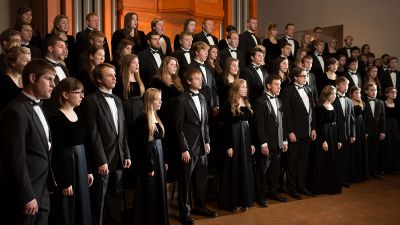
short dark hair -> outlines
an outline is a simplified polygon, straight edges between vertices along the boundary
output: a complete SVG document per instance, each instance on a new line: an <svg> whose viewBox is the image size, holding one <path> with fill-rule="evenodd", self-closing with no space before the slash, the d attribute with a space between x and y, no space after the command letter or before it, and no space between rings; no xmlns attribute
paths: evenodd
<svg viewBox="0 0 400 225"><path fill-rule="evenodd" d="M336 85L338 85L344 82L350 83L349 82L349 81L346 77L340 76L341 77L337 77L336 81Z"/></svg>
<svg viewBox="0 0 400 225"><path fill-rule="evenodd" d="M62 97L62 92L68 92L75 91L81 89L82 89L83 92L84 87L82 83L82 82L75 78L71 77L68 77L59 82L55 89L55 98L60 107L64 102L65 100L63 96Z"/></svg>
<svg viewBox="0 0 400 225"><path fill-rule="evenodd" d="M184 40L182 39L186 36L190 36L193 37L192 33L185 31L184 31L180 33L179 36L179 40Z"/></svg>
<svg viewBox="0 0 400 225"><path fill-rule="evenodd" d="M281 49L286 47L287 46L293 47L292 46L292 44L288 42L283 41L282 43L281 41L281 46L280 47Z"/></svg>
<svg viewBox="0 0 400 225"><path fill-rule="evenodd" d="M265 86L267 86L267 84L271 84L274 80L278 80L282 81L282 78L278 75L274 74L270 74L270 75L266 77L265 82Z"/></svg>
<svg viewBox="0 0 400 225"><path fill-rule="evenodd" d="M358 63L358 59L355 57L352 57L348 58L346 62L346 66L349 66L351 63L356 62Z"/></svg>
<svg viewBox="0 0 400 225"><path fill-rule="evenodd" d="M94 12L90 12L92 13L87 14L85 19L86 19L87 22L92 16L96 16L98 15Z"/></svg>
<svg viewBox="0 0 400 225"><path fill-rule="evenodd" d="M226 28L226 32L229 33L232 31L236 31L237 30L235 26L231 25L228 25Z"/></svg>
<svg viewBox="0 0 400 225"><path fill-rule="evenodd" d="M184 28L184 29L182 30L187 31L187 28L190 22L195 22L197 21L193 18L186 18L184 21L184 26L183 24Z"/></svg>
<svg viewBox="0 0 400 225"><path fill-rule="evenodd" d="M360 48L356 46L354 46L350 48L350 52L357 51L357 50L360 51Z"/></svg>
<svg viewBox="0 0 400 225"><path fill-rule="evenodd" d="M303 71L305 71L307 70L303 67L296 67L292 69L291 73L291 77L299 77Z"/></svg>
<svg viewBox="0 0 400 225"><path fill-rule="evenodd" d="M0 34L0 41L2 46L4 41L9 41L11 37L15 36L16 35L21 35L20 31L19 31L15 29L9 28L5 30Z"/></svg>
<svg viewBox="0 0 400 225"><path fill-rule="evenodd" d="M183 83L187 84L187 81L190 81L192 80L194 74L197 73L201 74L201 71L198 69L191 67L189 67L185 70L184 75L184 79L186 82Z"/></svg>
<svg viewBox="0 0 400 225"><path fill-rule="evenodd" d="M97 86L98 84L98 79L100 79L101 80L103 76L102 72L104 68L111 68L115 70L117 69L112 65L108 63L103 63L98 65L93 69L91 76L92 74L93 79Z"/></svg>
<svg viewBox="0 0 400 225"><path fill-rule="evenodd" d="M58 43L56 42L64 42L61 38L55 35L51 35L45 42L45 52L49 51L48 50L48 47L51 46L53 47L54 46Z"/></svg>
<svg viewBox="0 0 400 225"><path fill-rule="evenodd" d="M393 60L395 60L397 63L398 59L396 56L391 56L390 58L389 56L388 63Z"/></svg>
<svg viewBox="0 0 400 225"><path fill-rule="evenodd" d="M50 71L55 73L55 69L54 68L50 63L43 59L32 59L31 61L27 63L23 70L22 74L22 78L23 86L25 87L29 86L30 82L29 77L31 74L34 74L36 78L37 79L41 77L44 73Z"/></svg>
<svg viewBox="0 0 400 225"><path fill-rule="evenodd" d="M285 25L285 30L287 30L289 26L294 26L294 24L293 23L289 23Z"/></svg>
<svg viewBox="0 0 400 225"><path fill-rule="evenodd" d="M257 52L260 52L264 54L263 48L262 50L261 48L256 46L256 47L253 48L250 52L250 56L255 56Z"/></svg>
<svg viewBox="0 0 400 225"><path fill-rule="evenodd" d="M159 36L161 35L157 32L153 30L149 32L146 36L146 40L150 41L152 37L152 36L156 35Z"/></svg>

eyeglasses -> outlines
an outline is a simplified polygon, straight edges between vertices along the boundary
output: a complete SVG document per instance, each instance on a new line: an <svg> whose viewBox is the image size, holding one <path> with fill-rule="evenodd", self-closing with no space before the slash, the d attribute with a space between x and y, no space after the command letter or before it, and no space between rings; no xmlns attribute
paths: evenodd
<svg viewBox="0 0 400 225"><path fill-rule="evenodd" d="M84 96L84 92L82 91L71 91L67 92L70 93L78 95Z"/></svg>

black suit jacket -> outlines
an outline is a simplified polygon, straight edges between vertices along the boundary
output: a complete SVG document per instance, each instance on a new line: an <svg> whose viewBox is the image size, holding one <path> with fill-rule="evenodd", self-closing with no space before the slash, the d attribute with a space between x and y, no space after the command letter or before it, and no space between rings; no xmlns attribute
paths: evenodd
<svg viewBox="0 0 400 225"><path fill-rule="evenodd" d="M7 205L8 211L22 216L23 206L35 198L37 200L39 207L49 210L49 205L48 186L55 187L54 178L50 165L51 153L49 150L48 142L44 128L29 99L23 94L21 94L7 106L0 116L0 174L1 188L0 197L3 203Z"/></svg>
<svg viewBox="0 0 400 225"><path fill-rule="evenodd" d="M368 133L368 138L374 138L378 137L380 133L385 133L385 110L384 103L382 100L376 99L375 102L375 107L374 114L372 114L372 110L370 105L368 99L364 99L365 104L365 108L363 112L363 117L367 135Z"/></svg>
<svg viewBox="0 0 400 225"><path fill-rule="evenodd" d="M224 70L226 61L229 57L232 57L231 51L230 51L229 47L226 47L226 48L220 51L219 56L219 62L220 64L222 69ZM236 54L237 52L237 58L239 61L239 66L240 70L244 69L245 67L245 60L244 53L238 49L237 48Z"/></svg>
<svg viewBox="0 0 400 225"><path fill-rule="evenodd" d="M313 73L309 72L308 74L309 78L309 83L306 84L310 87L311 91L312 89L314 103L315 105L318 101L318 91L315 75Z"/></svg>
<svg viewBox="0 0 400 225"><path fill-rule="evenodd" d="M276 115L269 99L268 100L268 95L264 94L255 101L254 108L254 128L257 138L256 137L258 149L262 144L267 143L270 150L275 150L279 149L281 143L280 143L278 134L279 130L279 126L281 126L282 138L284 138L280 141L286 141L287 134L285 128L283 121L283 106L281 100L275 97L277 104L277 115Z"/></svg>
<svg viewBox="0 0 400 225"><path fill-rule="evenodd" d="M296 61L295 60L296 54L299 49L300 46L298 41L294 39L293 40L295 46L294 47L294 54L290 53L292 54L287 58L292 62ZM284 37L278 40L279 46L281 46L283 42L284 43L288 42L289 41L285 38L287 37Z"/></svg>
<svg viewBox="0 0 400 225"><path fill-rule="evenodd" d="M284 91L284 111L286 128L288 134L292 132L295 134L297 139L304 139L310 137L310 131L316 129L315 110L314 111L313 97L312 92L310 88L306 86L304 89L308 95L310 108L308 113L300 95L297 90L296 86L294 84L287 87Z"/></svg>
<svg viewBox="0 0 400 225"><path fill-rule="evenodd" d="M347 97L345 97L345 113L343 113L343 109L340 100L338 94L333 104L336 114L336 121L338 129L338 137L340 142L343 143L350 137L355 137L355 119L353 105L351 100Z"/></svg>
<svg viewBox="0 0 400 225"><path fill-rule="evenodd" d="M206 74L202 74L203 78L203 83L202 88L200 91L203 95L208 103L210 110L214 108L215 107L219 107L219 99L217 90L217 86L214 74L213 74L211 69L206 65L205 64ZM187 65L190 67L198 69L201 73L200 65L197 61L193 60L191 64ZM207 80L207 83L204 78L205 76Z"/></svg>
<svg viewBox="0 0 400 225"><path fill-rule="evenodd" d="M82 70L87 68L88 60L88 52L87 52L90 46L89 38L89 34L93 31L88 28L85 28L87 29L81 31L76 34L76 40L77 56L76 61L77 71ZM110 61L111 63L110 52L108 42L106 37L105 36L103 46L105 53L105 62L109 63Z"/></svg>
<svg viewBox="0 0 400 225"><path fill-rule="evenodd" d="M184 55L185 53L185 51L181 48L177 49L172 53L172 55L173 57L177 58L179 65L179 72L178 72L181 79L182 81L185 69L189 64L194 61L194 57L195 55L193 51L189 50L191 62L189 63L187 61Z"/></svg>
<svg viewBox="0 0 400 225"><path fill-rule="evenodd" d="M159 68L157 65L156 61L149 47L146 50L142 51L139 55L139 59L140 65L139 69L141 78L146 88L149 87L150 80L153 78ZM165 56L161 49L157 52L159 52L161 60L163 60Z"/></svg>
<svg viewBox="0 0 400 225"><path fill-rule="evenodd" d="M255 101L261 96L262 96L265 91L265 80L268 76L268 74L266 70L262 67L259 68L262 70L263 76L263 80L261 80L257 72L253 66L249 64L249 66L245 68L241 74L241 75L247 82L248 92L250 102L254 102Z"/></svg>
<svg viewBox="0 0 400 225"><path fill-rule="evenodd" d="M350 72L347 72L342 75L342 76L346 77L349 81L348 89L350 90L351 88L355 86L355 83L353 79L349 73ZM363 81L359 73L357 73L358 81L358 87L362 89L360 90L363 90Z"/></svg>
<svg viewBox="0 0 400 225"><path fill-rule="evenodd" d="M113 95L118 112L118 133L115 127L111 111L109 106L103 94L98 90L97 90L85 98L82 104L82 114L84 117L88 132L88 147L89 157L93 164L95 172L99 166L107 163L111 172L115 170L123 167L123 159L130 159L130 155L127 140L127 136L126 126L122 104L120 99L115 95Z"/></svg>
<svg viewBox="0 0 400 225"><path fill-rule="evenodd" d="M252 32L251 34L248 30L240 34L239 35L239 44L238 49L242 52L244 53L245 59L246 61L245 66L248 66L251 62L251 58L250 54L252 50L257 45L261 45L261 41L260 41L259 37L255 36L257 41L257 43L255 43L253 38L252 37Z"/></svg>
<svg viewBox="0 0 400 225"><path fill-rule="evenodd" d="M382 89L382 93L384 93L386 88L390 87L394 87L394 85L390 75L390 70L386 70L379 74L379 78L378 76ZM400 87L400 71L396 70L396 89L399 89Z"/></svg>
<svg viewBox="0 0 400 225"><path fill-rule="evenodd" d="M325 67L324 69L318 59L318 57L314 54L316 53L311 53L310 55L313 59L312 67L310 71L310 72L314 74L317 82L318 84L318 79L321 79L323 76L325 72ZM326 58L323 57L324 64L326 65Z"/></svg>
<svg viewBox="0 0 400 225"><path fill-rule="evenodd" d="M228 44L226 39L221 39L218 44L218 47L220 51L226 48L228 48Z"/></svg>
<svg viewBox="0 0 400 225"><path fill-rule="evenodd" d="M31 44L26 45L22 44L21 43L21 47L25 47L29 49L31 54L31 58L33 59L38 58L43 58L42 50L37 47Z"/></svg>
<svg viewBox="0 0 400 225"><path fill-rule="evenodd" d="M210 143L208 120L208 115L205 97L200 94L199 97L201 108L201 117L199 117L197 109L193 100L189 93L186 92L178 97L178 101L176 115L176 127L179 150L181 152L189 151L191 156L200 156L205 155L204 144Z"/></svg>
<svg viewBox="0 0 400 225"><path fill-rule="evenodd" d="M193 35L193 44L199 41L202 41L206 43L211 46L211 45L208 40L205 34L203 33L205 32L200 32ZM215 36L211 34L210 34L214 42L214 45L218 46L218 38Z"/></svg>

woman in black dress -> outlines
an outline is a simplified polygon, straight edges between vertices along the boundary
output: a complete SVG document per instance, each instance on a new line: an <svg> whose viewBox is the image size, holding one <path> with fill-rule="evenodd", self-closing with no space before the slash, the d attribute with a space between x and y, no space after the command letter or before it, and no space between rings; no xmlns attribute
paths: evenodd
<svg viewBox="0 0 400 225"><path fill-rule="evenodd" d="M291 84L291 80L289 76L289 60L286 58L279 57L273 62L271 74L275 74L280 76L282 80L281 87L281 96L283 92L284 93L285 88L289 86Z"/></svg>
<svg viewBox="0 0 400 225"><path fill-rule="evenodd" d="M123 109L125 117L125 121L127 129L128 137L128 142L130 153L133 158L134 162L137 162L135 151L137 150L137 145L132 137L134 136L134 130L137 118L142 114L143 110L143 104L142 97L145 91L144 83L141 80L139 72L139 60L137 55L129 54L122 58L121 62L120 73L117 79L116 88L115 86L114 92L122 101ZM124 171L124 186L128 188L133 188L134 184L134 176L136 169L136 163L134 163L133 163L131 167Z"/></svg>
<svg viewBox="0 0 400 225"><path fill-rule="evenodd" d="M189 33L193 35L195 31L196 21L196 20L192 18L188 18L184 20L183 29L184 27L183 32L185 32ZM176 51L181 47L180 40L180 34L176 34L175 38L174 39L174 51Z"/></svg>
<svg viewBox="0 0 400 225"><path fill-rule="evenodd" d="M239 60L231 57L229 57L226 61L223 73L223 75L219 77L217 77L216 81L218 90L219 102L223 105L227 102L228 98L229 91L231 88L234 81L239 78Z"/></svg>
<svg viewBox="0 0 400 225"><path fill-rule="evenodd" d="M326 71L323 75L322 77L316 79L317 81L317 85L318 93L320 94L323 88L328 85L336 86L336 79L337 77L336 72L338 68L339 62L334 58L329 58L326 62Z"/></svg>
<svg viewBox="0 0 400 225"><path fill-rule="evenodd" d="M89 192L89 188L93 182L93 177L86 168L90 168L87 163L85 155L85 149L86 133L83 121L80 117L73 109L79 106L84 96L83 86L81 82L74 78L66 78L57 85L55 95L60 107L49 119L49 123L52 133L52 166L58 189L53 195L53 199L51 208L52 210L50 218L54 219L53 224L84 225L91 224L91 209Z"/></svg>
<svg viewBox="0 0 400 225"><path fill-rule="evenodd" d="M336 120L336 114L332 104L336 97L336 87L328 85L323 88L317 105L315 109L317 124L317 138L315 160L314 178L313 193L320 194L337 194L341 193L341 185L340 174L337 165L337 155L338 151L341 147L341 143L338 140Z"/></svg>
<svg viewBox="0 0 400 225"><path fill-rule="evenodd" d="M23 86L22 81L22 75L23 69L27 63L31 60L31 56L29 51L25 48L19 47L14 47L7 53L6 57L8 64L5 74L0 74L0 113L7 104L20 94Z"/></svg>
<svg viewBox="0 0 400 225"><path fill-rule="evenodd" d="M266 67L270 69L271 64L275 58L277 58L281 53L280 44L277 39L278 31L278 26L275 24L269 24L266 33L267 37L263 40L262 44L265 48L266 50L265 59Z"/></svg>
<svg viewBox="0 0 400 225"><path fill-rule="evenodd" d="M96 66L103 63L105 59L105 51L103 47L99 47L95 45L91 45L93 46L90 46L87 53L88 53L88 58L87 63L88 61L87 69L81 70L81 71L77 73L77 78L83 83L85 90L85 95L88 95L97 90L96 83L91 75L92 72L95 67Z"/></svg>
<svg viewBox="0 0 400 225"><path fill-rule="evenodd" d="M150 82L150 87L156 88L162 91L162 98L163 106L159 112L159 116L165 127L165 137L163 140L163 144L164 152L166 152L166 161L170 162L171 167L168 173L168 181L176 181L176 173L177 165L179 165L179 161L180 157L178 157L177 144L175 134L175 120L174 118L177 101L176 103L177 98L184 90L180 79L178 75L179 67L178 60L175 58L170 56L166 56L163 61L156 75Z"/></svg>
<svg viewBox="0 0 400 225"><path fill-rule="evenodd" d="M124 20L124 28L119 30L115 31L112 36L112 40L111 42L113 55L116 51L117 47L119 43L122 39L128 39L132 41L134 43L132 48L131 51L132 54L138 54L145 49L146 49L147 44L145 35L143 31L138 30L138 14L137 14L133 12L130 12L125 15Z"/></svg>
<svg viewBox="0 0 400 225"><path fill-rule="evenodd" d="M363 86L365 87L369 84L371 83L376 85L377 87L377 98L381 98L382 96L382 87L379 80L378 75L378 67L377 67L373 65L369 67L368 66L366 73L367 71L367 74L365 78L364 76L364 81Z"/></svg>
<svg viewBox="0 0 400 225"><path fill-rule="evenodd" d="M209 67L213 73L215 77L216 78L223 75L222 74L223 72L221 67L219 63L219 50L217 46L215 45L211 45L208 51L208 56L206 60L205 64L209 65Z"/></svg>
<svg viewBox="0 0 400 225"><path fill-rule="evenodd" d="M111 63L116 69L116 71L117 77L120 73L120 67L121 61L123 57L129 54L132 54L132 49L134 45L134 43L129 39L122 39L118 44L118 45L116 48L115 52L113 52L113 59L111 62Z"/></svg>
<svg viewBox="0 0 400 225"><path fill-rule="evenodd" d="M133 217L135 225L165 225L169 224L168 217L168 209L166 193L166 186L165 171L168 170L168 165L164 162L163 151L161 140L165 132L163 124L159 117L157 116L157 112L160 108L162 103L160 91L154 88L150 88L145 92L143 105L144 113L136 120L134 139L138 146L137 155L138 160L137 171L138 175L136 181L133 208Z"/></svg>
<svg viewBox="0 0 400 225"><path fill-rule="evenodd" d="M400 144L399 127L398 119L400 114L398 106L396 104L397 90L392 87L388 87L385 91L386 98L385 103L385 127L386 125L385 137L382 150L383 156L382 158L383 172L387 174L397 174L400 168L400 153L399 148Z"/></svg>
<svg viewBox="0 0 400 225"><path fill-rule="evenodd" d="M350 158L351 162L350 165L354 165L350 169L350 180L355 182L364 180L369 178L368 156L367 143L366 138L367 138L364 121L363 117L362 117L365 105L361 98L361 90L358 86L354 86L349 90L349 95L352 100L353 104L355 117L354 122L356 130L356 134L355 141L351 146L350 154Z"/></svg>
<svg viewBox="0 0 400 225"><path fill-rule="evenodd" d="M230 93L228 102L224 105L223 112L224 116L225 138L225 144L224 148L226 153L223 159L223 167L221 173L221 179L219 197L219 207L232 211L238 209L245 211L252 206L254 201L253 190L252 156L255 152L255 148L252 144L249 121L251 119L253 111L247 98L247 85L245 80L241 79L237 79L233 83Z"/></svg>

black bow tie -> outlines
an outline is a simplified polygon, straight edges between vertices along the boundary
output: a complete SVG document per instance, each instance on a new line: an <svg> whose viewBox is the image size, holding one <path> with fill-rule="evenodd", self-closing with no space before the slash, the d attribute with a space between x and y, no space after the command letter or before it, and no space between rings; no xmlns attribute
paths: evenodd
<svg viewBox="0 0 400 225"><path fill-rule="evenodd" d="M358 73L354 72L350 72L349 70L349 74L352 75L356 75Z"/></svg>
<svg viewBox="0 0 400 225"><path fill-rule="evenodd" d="M305 85L301 86L297 85L295 85L297 89L304 89L305 87Z"/></svg>
<svg viewBox="0 0 400 225"><path fill-rule="evenodd" d="M253 66L256 71L261 68L260 67L260 66L253 65Z"/></svg>
<svg viewBox="0 0 400 225"><path fill-rule="evenodd" d="M34 106L41 106L43 103L44 102L39 100L39 101L32 100L31 99L29 103Z"/></svg>
<svg viewBox="0 0 400 225"><path fill-rule="evenodd" d="M192 96L199 96L200 94L200 92L196 93L192 92L194 91L189 91L190 95L190 96L194 97Z"/></svg>
<svg viewBox="0 0 400 225"><path fill-rule="evenodd" d="M390 70L390 73L396 73L396 70Z"/></svg>
<svg viewBox="0 0 400 225"><path fill-rule="evenodd" d="M316 52L315 53L316 56L321 56L322 58L322 54L320 54Z"/></svg>
<svg viewBox="0 0 400 225"><path fill-rule="evenodd" d="M368 98L368 101L375 101L375 99Z"/></svg>
<svg viewBox="0 0 400 225"><path fill-rule="evenodd" d="M229 49L230 52L237 52L237 50L235 49Z"/></svg>
<svg viewBox="0 0 400 225"><path fill-rule="evenodd" d="M190 53L190 50L188 50L182 49L183 53L185 54L186 53Z"/></svg>
<svg viewBox="0 0 400 225"><path fill-rule="evenodd" d="M200 66L205 68L205 64L203 63L199 63L199 67Z"/></svg>
<svg viewBox="0 0 400 225"><path fill-rule="evenodd" d="M294 39L290 37L286 37L287 40L292 40Z"/></svg>
<svg viewBox="0 0 400 225"><path fill-rule="evenodd" d="M150 50L152 54L157 54L155 53L159 54L159 50L150 49Z"/></svg>
<svg viewBox="0 0 400 225"><path fill-rule="evenodd" d="M339 98L346 98L346 96L338 95L336 96Z"/></svg>
<svg viewBox="0 0 400 225"><path fill-rule="evenodd" d="M101 93L105 96L103 97L108 97L113 98L115 97L111 94L104 92Z"/></svg>
<svg viewBox="0 0 400 225"><path fill-rule="evenodd" d="M47 60L53 67L61 67L61 63L58 63Z"/></svg>
<svg viewBox="0 0 400 225"><path fill-rule="evenodd" d="M213 36L211 34L205 33L203 34L207 37Z"/></svg>
<svg viewBox="0 0 400 225"><path fill-rule="evenodd" d="M269 95L267 92L266 95L267 95L269 99L275 99L277 97L275 96Z"/></svg>

